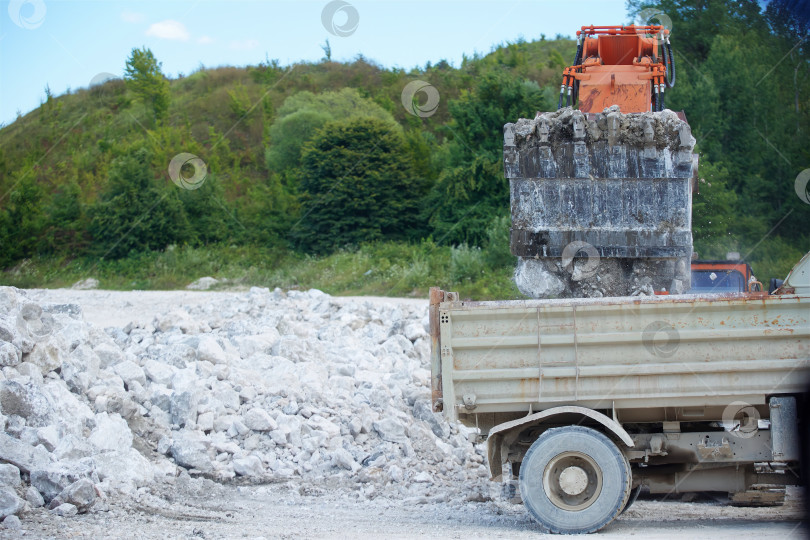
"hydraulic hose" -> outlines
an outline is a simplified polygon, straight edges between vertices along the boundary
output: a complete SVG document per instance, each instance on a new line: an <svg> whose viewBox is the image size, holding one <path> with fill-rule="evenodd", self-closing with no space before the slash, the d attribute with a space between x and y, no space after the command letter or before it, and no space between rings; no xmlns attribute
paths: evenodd
<svg viewBox="0 0 810 540"><path fill-rule="evenodd" d="M671 44L667 43L667 50L669 58L669 63L671 67L671 76L667 83L670 88L674 87L676 79L676 71L673 51L672 50Z"/></svg>
<svg viewBox="0 0 810 540"><path fill-rule="evenodd" d="M674 88L676 77L674 57L671 45L668 41L663 44L662 58L664 62L666 71L665 82L667 88Z"/></svg>
<svg viewBox="0 0 810 540"><path fill-rule="evenodd" d="M578 96L579 81L572 76L569 79L568 95L566 99L567 106L575 104ZM572 65L572 69L576 70L576 66L580 65L582 60L583 44L584 37L579 36L577 40L577 47L573 64ZM562 95L561 95L558 109L562 107ZM565 79L564 81L563 80L565 86Z"/></svg>
<svg viewBox="0 0 810 540"><path fill-rule="evenodd" d="M577 48L574 61L572 65L572 66L576 66L580 64L581 63L582 47L582 43L581 39L583 38L579 38L578 37Z"/></svg>

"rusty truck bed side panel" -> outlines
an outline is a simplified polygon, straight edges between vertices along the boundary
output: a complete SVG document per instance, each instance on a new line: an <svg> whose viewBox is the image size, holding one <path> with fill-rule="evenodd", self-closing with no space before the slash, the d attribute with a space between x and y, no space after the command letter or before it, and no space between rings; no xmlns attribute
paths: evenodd
<svg viewBox="0 0 810 540"><path fill-rule="evenodd" d="M462 302L439 290L431 298L431 327L434 343L434 406L442 407L448 417L473 424L480 413L525 413L562 405L577 405L597 409L636 409L648 407L684 407L719 406L739 398L753 404L764 404L767 395L800 392L810 375L810 296L722 295L704 297L686 296L479 302Z"/></svg>

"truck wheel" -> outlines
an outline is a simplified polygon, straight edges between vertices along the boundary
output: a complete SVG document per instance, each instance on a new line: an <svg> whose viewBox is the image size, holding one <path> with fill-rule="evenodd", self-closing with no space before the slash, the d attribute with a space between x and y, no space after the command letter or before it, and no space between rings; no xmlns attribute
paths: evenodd
<svg viewBox="0 0 810 540"><path fill-rule="evenodd" d="M597 531L612 521L625 507L631 490L632 478L629 463L621 451L608 437L593 429L580 426L568 426L546 430L532 445L525 456L520 468L519 485L524 504L531 515L546 532L568 534L589 533Z"/></svg>

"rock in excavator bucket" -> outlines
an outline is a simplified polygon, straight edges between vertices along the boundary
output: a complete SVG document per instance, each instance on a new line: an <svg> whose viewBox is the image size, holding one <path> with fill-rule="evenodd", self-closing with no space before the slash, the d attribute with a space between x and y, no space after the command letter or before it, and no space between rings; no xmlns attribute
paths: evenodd
<svg viewBox="0 0 810 540"><path fill-rule="evenodd" d="M622 114L615 105L599 114L586 114L569 108L504 125L504 170L510 181L512 225L511 250L519 259L515 280L522 293L535 298L577 296L616 296L663 291L678 293L689 288L689 261L692 253L691 206L693 180L697 166L692 151L695 141L684 118L669 110L655 113Z"/></svg>

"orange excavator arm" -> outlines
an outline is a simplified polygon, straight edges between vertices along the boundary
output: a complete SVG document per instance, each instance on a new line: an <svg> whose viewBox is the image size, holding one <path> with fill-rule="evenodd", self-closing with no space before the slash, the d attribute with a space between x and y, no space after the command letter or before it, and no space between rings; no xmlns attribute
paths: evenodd
<svg viewBox="0 0 810 540"><path fill-rule="evenodd" d="M660 25L630 26L591 26L582 27L577 33L577 51L573 65L564 70L558 108L573 105L579 104L579 111L596 113L611 105L618 105L623 113L635 113L664 110L664 88L674 86L675 78L674 58L669 41L669 30Z"/></svg>

